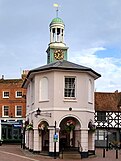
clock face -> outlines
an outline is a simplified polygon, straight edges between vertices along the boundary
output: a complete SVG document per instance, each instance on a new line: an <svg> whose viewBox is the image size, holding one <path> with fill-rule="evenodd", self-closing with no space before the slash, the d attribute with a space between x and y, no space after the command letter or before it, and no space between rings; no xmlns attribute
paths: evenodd
<svg viewBox="0 0 121 161"><path fill-rule="evenodd" d="M63 51L59 49L60 50L56 50L54 53L54 56L56 60L60 60L64 58L64 54Z"/></svg>

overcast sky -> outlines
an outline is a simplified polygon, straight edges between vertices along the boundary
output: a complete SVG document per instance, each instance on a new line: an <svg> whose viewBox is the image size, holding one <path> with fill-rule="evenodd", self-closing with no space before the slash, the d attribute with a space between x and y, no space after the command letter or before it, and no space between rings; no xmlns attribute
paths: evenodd
<svg viewBox="0 0 121 161"><path fill-rule="evenodd" d="M95 87L96 91L115 92L113 91L117 90L121 91L121 0L0 0L0 75L5 75L5 78L20 78L21 76L22 70L29 70L46 64L47 57L46 50L50 41L49 36L49 25L52 19L56 17L55 10L53 6L54 2L59 4L59 17L62 18L65 24L65 44L69 47L68 54L68 60L78 64L90 67L97 72L101 74L102 77L97 80Z"/></svg>

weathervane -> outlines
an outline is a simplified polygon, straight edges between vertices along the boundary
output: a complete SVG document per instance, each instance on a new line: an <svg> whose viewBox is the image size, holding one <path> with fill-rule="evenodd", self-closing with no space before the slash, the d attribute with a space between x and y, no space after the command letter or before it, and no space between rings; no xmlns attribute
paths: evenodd
<svg viewBox="0 0 121 161"><path fill-rule="evenodd" d="M57 4L53 4L53 5L56 9L56 17L58 17L58 9L59 5Z"/></svg>

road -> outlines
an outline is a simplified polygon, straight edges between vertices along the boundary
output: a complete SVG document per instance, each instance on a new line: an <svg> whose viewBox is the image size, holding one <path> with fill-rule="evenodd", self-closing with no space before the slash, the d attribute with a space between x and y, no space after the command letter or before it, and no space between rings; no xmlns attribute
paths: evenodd
<svg viewBox="0 0 121 161"><path fill-rule="evenodd" d="M28 157L23 156L12 153L0 151L0 161L39 161L39 160Z"/></svg>
<svg viewBox="0 0 121 161"><path fill-rule="evenodd" d="M39 160L44 161L45 159L45 158L39 155L35 155L29 152L27 151L29 150L24 150L20 148L20 145L4 145L0 146L0 161L41 161Z"/></svg>
<svg viewBox="0 0 121 161"><path fill-rule="evenodd" d="M1 146L0 147L0 161L54 161L55 159L51 157L48 156L36 155L32 153L27 150L25 150L21 149L20 145L3 145ZM111 150L105 151L105 157L103 157L103 149L96 149L96 156L93 156L89 158L80 159L80 160L87 161L120 161L121 159L121 150L118 151L118 158L116 158L116 152L115 150ZM56 160L59 161L72 161L74 160L70 159L69 160L57 158Z"/></svg>

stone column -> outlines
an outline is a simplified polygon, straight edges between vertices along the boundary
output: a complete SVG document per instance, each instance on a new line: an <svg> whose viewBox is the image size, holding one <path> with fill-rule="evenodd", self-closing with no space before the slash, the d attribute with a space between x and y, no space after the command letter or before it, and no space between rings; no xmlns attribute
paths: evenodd
<svg viewBox="0 0 121 161"><path fill-rule="evenodd" d="M32 140L33 142L32 133L33 131L31 129L29 132L29 150L32 151L33 149L33 143Z"/></svg>
<svg viewBox="0 0 121 161"><path fill-rule="evenodd" d="M62 29L60 27L60 42L62 42Z"/></svg>
<svg viewBox="0 0 121 161"><path fill-rule="evenodd" d="M53 139L54 133L54 128L50 129L49 130L49 153L54 153L54 143Z"/></svg>
<svg viewBox="0 0 121 161"><path fill-rule="evenodd" d="M49 153L50 155L54 155L55 144L54 139L55 129L53 128L49 128ZM56 133L58 136L58 141L56 143L56 152L58 156L59 150L59 131L60 130L56 129Z"/></svg>
<svg viewBox="0 0 121 161"><path fill-rule="evenodd" d="M26 148L29 148L29 138L28 131L29 130L25 131L25 144Z"/></svg>
<svg viewBox="0 0 121 161"><path fill-rule="evenodd" d="M81 154L82 158L87 158L88 156L88 129L81 129Z"/></svg>
<svg viewBox="0 0 121 161"><path fill-rule="evenodd" d="M50 28L50 42L53 42L53 36L54 38L53 33L53 31L52 33L53 28Z"/></svg>
<svg viewBox="0 0 121 161"><path fill-rule="evenodd" d="M92 151L96 150L95 149L95 133L93 132L89 132L89 148L88 149Z"/></svg>
<svg viewBox="0 0 121 161"><path fill-rule="evenodd" d="M66 41L64 40L64 36L65 32L63 28L63 31L62 42Z"/></svg>
<svg viewBox="0 0 121 161"><path fill-rule="evenodd" d="M57 28L55 28L55 42L57 42Z"/></svg>
<svg viewBox="0 0 121 161"><path fill-rule="evenodd" d="M93 132L92 135L92 149L90 150L95 150L95 132Z"/></svg>
<svg viewBox="0 0 121 161"><path fill-rule="evenodd" d="M39 143L40 145L39 140L39 136L38 129L34 129L34 133L33 144L33 151L35 152L39 152L40 151L40 147Z"/></svg>

